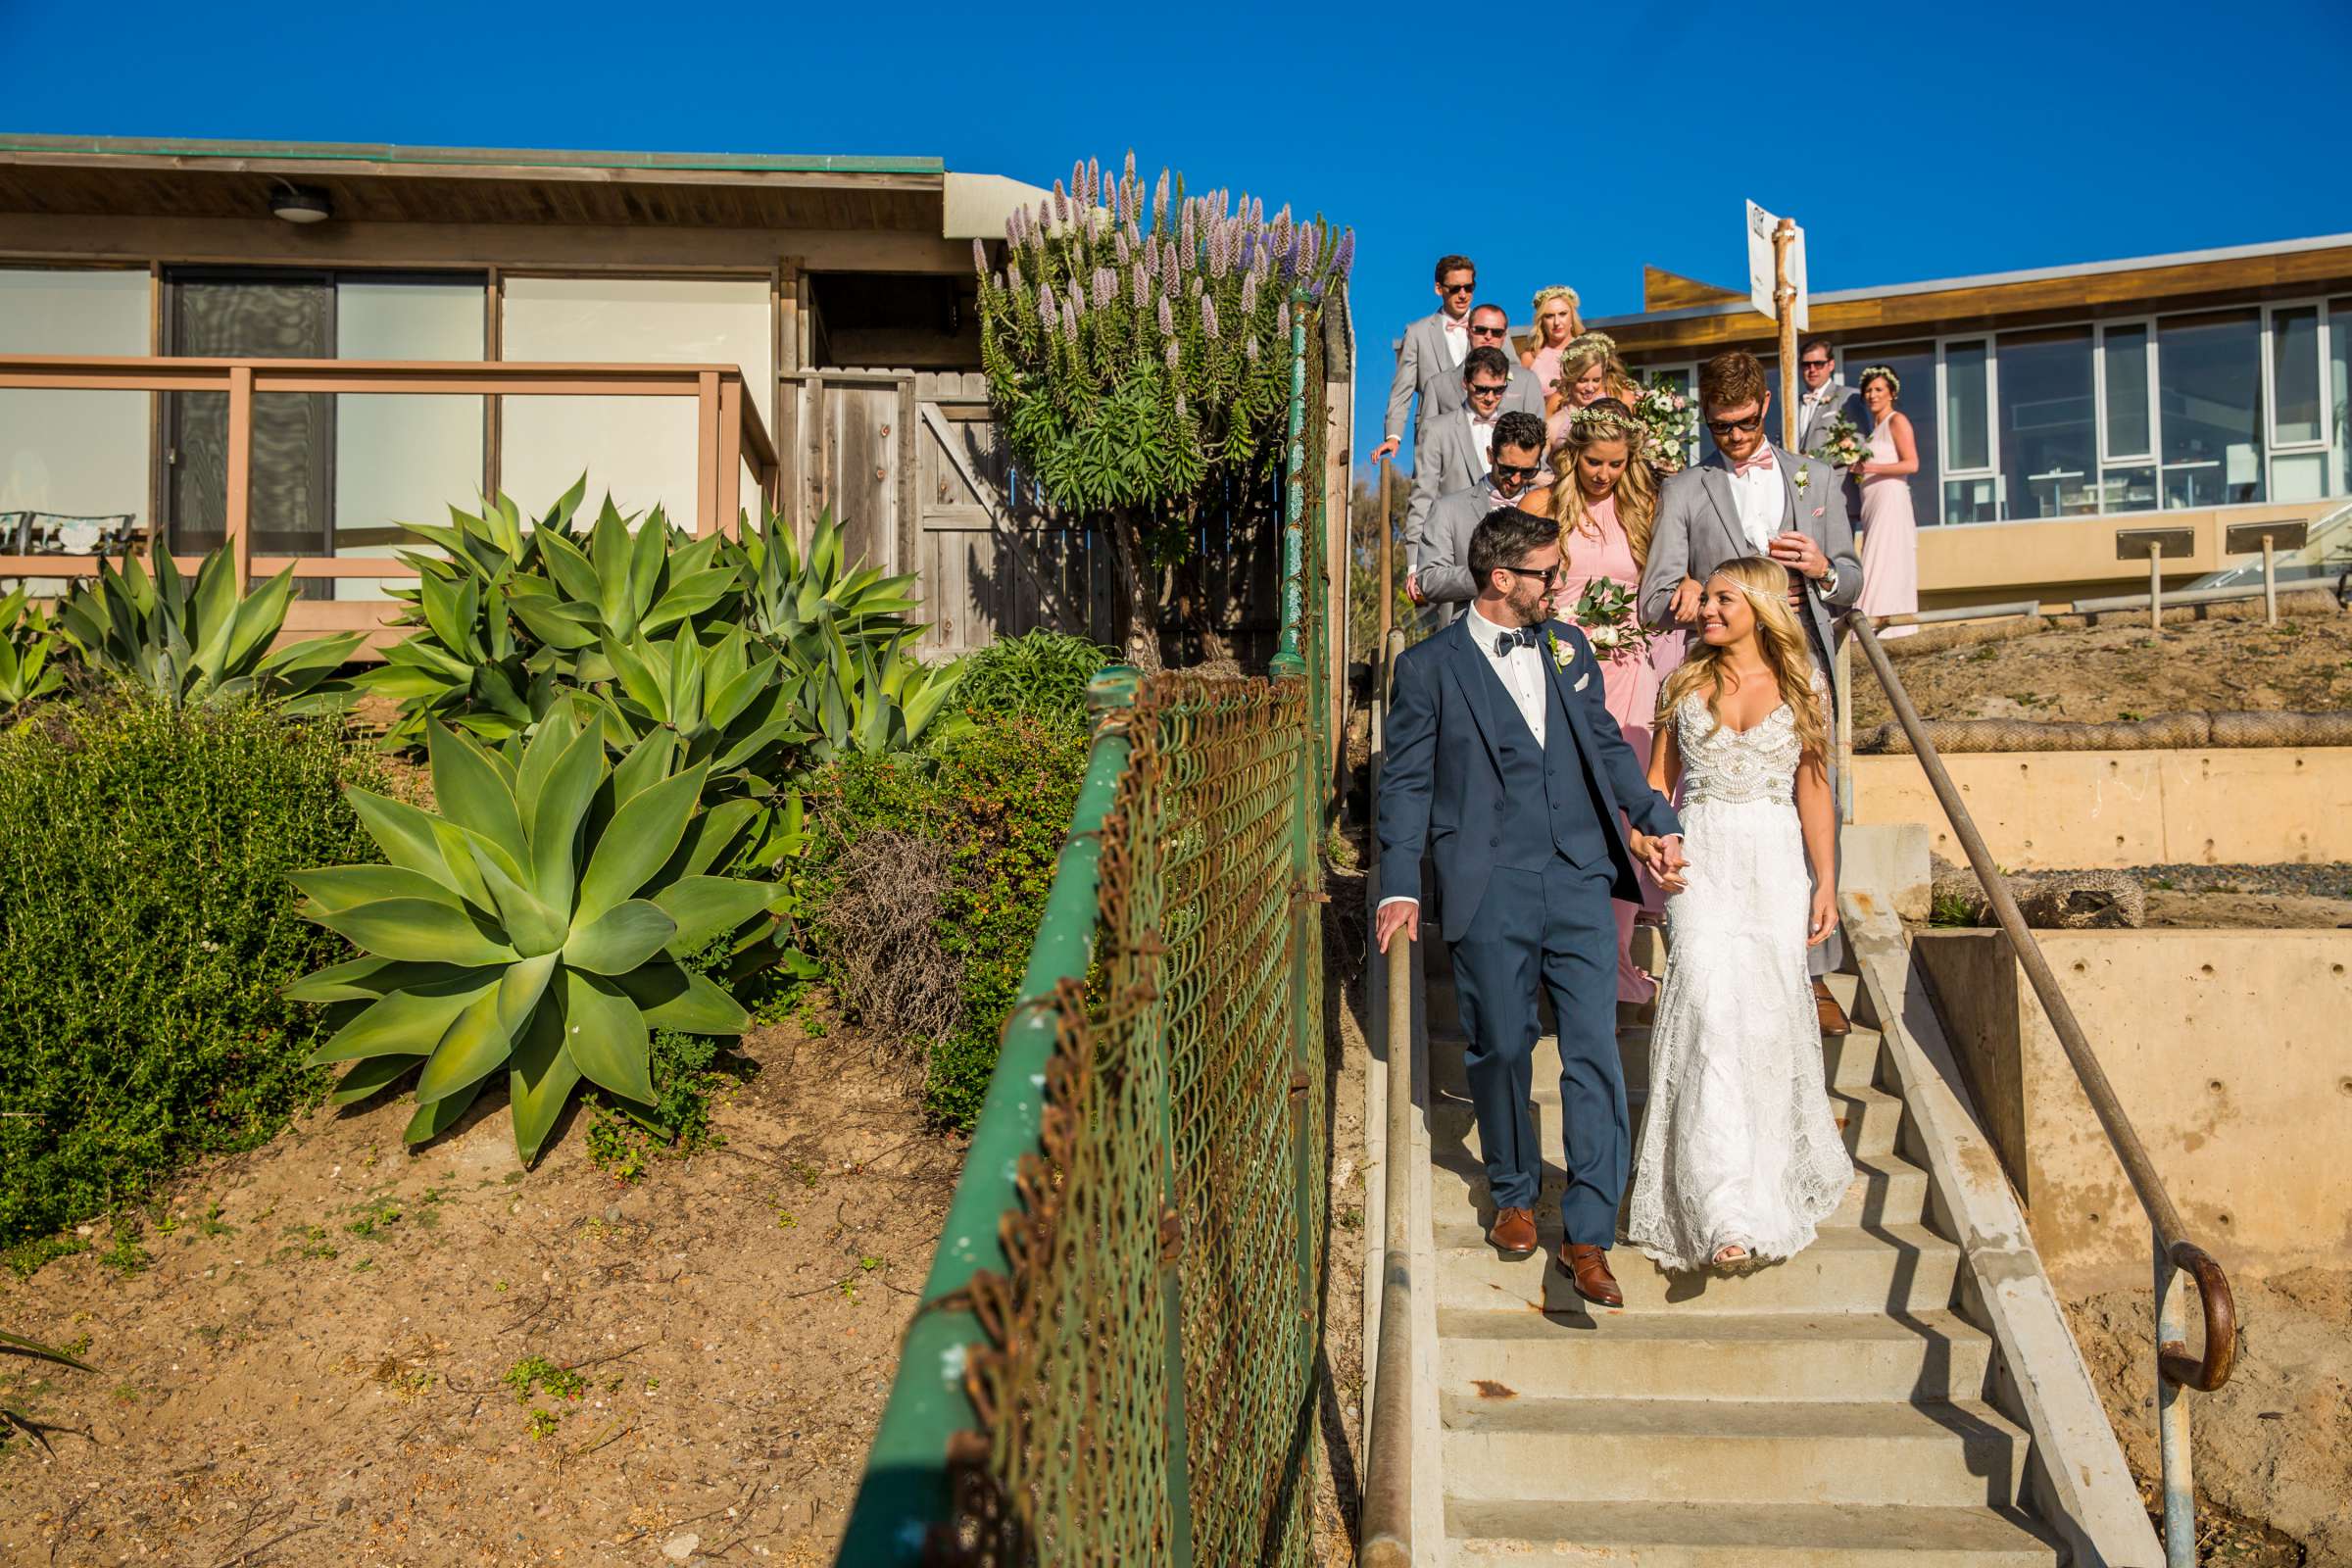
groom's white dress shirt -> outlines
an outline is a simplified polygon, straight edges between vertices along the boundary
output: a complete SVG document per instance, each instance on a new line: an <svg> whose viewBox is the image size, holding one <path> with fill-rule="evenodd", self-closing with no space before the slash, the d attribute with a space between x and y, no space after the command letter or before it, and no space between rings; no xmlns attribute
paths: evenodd
<svg viewBox="0 0 2352 1568"><path fill-rule="evenodd" d="M1777 458L1773 465L1755 464L1743 471L1732 470L1729 476L1734 502L1742 530L1755 555L1767 556L1771 540L1784 531L1787 512L1787 493Z"/></svg>
<svg viewBox="0 0 2352 1568"><path fill-rule="evenodd" d="M1540 749L1544 745L1546 709L1544 697L1542 661L1545 652L1541 644L1513 646L1507 655L1496 655L1497 640L1505 634L1505 629L1488 620L1473 606L1467 612L1469 635L1512 698Z"/></svg>

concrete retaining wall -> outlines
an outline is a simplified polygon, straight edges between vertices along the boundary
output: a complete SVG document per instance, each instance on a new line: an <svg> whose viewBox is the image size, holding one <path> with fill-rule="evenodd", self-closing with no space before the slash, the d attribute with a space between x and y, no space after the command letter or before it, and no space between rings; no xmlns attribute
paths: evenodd
<svg viewBox="0 0 2352 1568"><path fill-rule="evenodd" d="M2174 863L2260 863L2352 861L2352 748L2075 753L1991 753L1952 755L1944 760L1997 860L2011 869L2082 869ZM1864 824L1928 823L1933 852L1957 864L1966 860L1913 756L1859 756L1854 759L1856 822Z"/></svg>
<svg viewBox="0 0 2352 1568"><path fill-rule="evenodd" d="M2352 1250L2352 931L2148 930L2037 933L2057 978L2193 1235L2232 1272L2277 1273ZM2054 1279L2071 1294L2146 1282L2149 1241L2143 1214L2043 1013L1997 931L1923 933L1913 946L1988 1134L2025 1200L2036 1246Z"/></svg>

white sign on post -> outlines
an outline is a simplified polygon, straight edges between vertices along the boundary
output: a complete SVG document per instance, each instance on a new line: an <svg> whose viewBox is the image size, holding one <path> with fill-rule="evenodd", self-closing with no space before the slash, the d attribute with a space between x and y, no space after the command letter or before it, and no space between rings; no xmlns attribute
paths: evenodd
<svg viewBox="0 0 2352 1568"><path fill-rule="evenodd" d="M1767 318L1779 318L1775 303L1776 276L1773 236L1781 220L1750 200L1746 202L1747 246L1752 307ZM1810 329L1803 230L1797 226L1788 254L1788 276L1794 290L1792 310L1794 323L1799 332Z"/></svg>

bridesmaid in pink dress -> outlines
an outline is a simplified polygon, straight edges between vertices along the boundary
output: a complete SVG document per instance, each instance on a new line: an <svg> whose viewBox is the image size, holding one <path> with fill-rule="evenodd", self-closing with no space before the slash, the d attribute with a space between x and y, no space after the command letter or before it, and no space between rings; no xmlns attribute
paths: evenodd
<svg viewBox="0 0 2352 1568"><path fill-rule="evenodd" d="M1851 468L1861 487L1861 538L1859 551L1864 575L1859 608L1874 616L1918 612L1918 579L1915 514L1908 478L1920 467L1911 421L1895 408L1900 382L1889 368L1874 365L1863 371L1860 390L1872 421L1868 457ZM1886 627L1878 633L1882 640L1914 634L1917 626Z"/></svg>
<svg viewBox="0 0 2352 1568"><path fill-rule="evenodd" d="M1551 285L1538 290L1533 298L1535 347L1519 356L1521 364L1530 368L1545 391L1544 411L1547 417L1558 409L1562 397L1555 385L1560 373L1562 350L1583 330L1576 291L1563 285Z"/></svg>
<svg viewBox="0 0 2352 1568"><path fill-rule="evenodd" d="M1554 482L1522 502L1523 509L1559 522L1565 573L1554 594L1554 612L1568 619L1590 584L1603 578L1637 591L1657 511L1655 495L1640 458L1641 428L1627 404L1605 396L1575 412L1565 439L1553 457ZM1647 766L1661 676L1647 647L1628 646L1601 655L1605 704L1643 767ZM1621 1002L1645 1004L1655 997L1656 981L1630 961L1630 939L1639 912L1663 910L1663 893L1643 874L1643 904L1614 903L1618 929L1618 997Z"/></svg>

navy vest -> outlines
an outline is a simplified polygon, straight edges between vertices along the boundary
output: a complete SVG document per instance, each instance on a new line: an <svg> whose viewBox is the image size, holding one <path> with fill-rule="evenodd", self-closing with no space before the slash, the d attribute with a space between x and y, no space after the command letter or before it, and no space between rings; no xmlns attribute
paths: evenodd
<svg viewBox="0 0 2352 1568"><path fill-rule="evenodd" d="M1490 707L1498 725L1495 750L1503 781L1494 863L1515 869L1542 870L1555 854L1581 868L1602 860L1608 856L1608 836L1595 806L1601 792L1590 777L1557 680L1547 673L1544 683L1546 704L1545 742L1540 750L1508 689L1483 656L1478 659L1490 683ZM1539 646L1538 658L1548 658L1548 651Z"/></svg>

